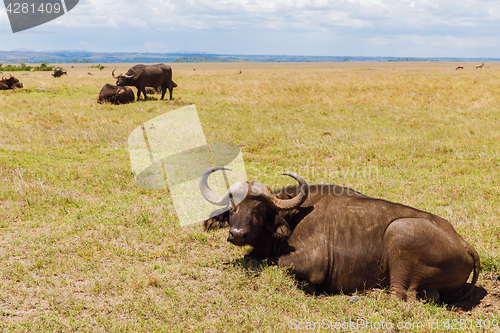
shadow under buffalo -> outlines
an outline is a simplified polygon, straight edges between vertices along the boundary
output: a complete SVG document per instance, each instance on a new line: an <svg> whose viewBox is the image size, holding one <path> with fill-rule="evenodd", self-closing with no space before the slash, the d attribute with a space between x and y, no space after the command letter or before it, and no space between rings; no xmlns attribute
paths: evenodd
<svg viewBox="0 0 500 333"><path fill-rule="evenodd" d="M149 95L145 98L142 98L138 100L135 101L138 102L143 102L152 101L156 101L160 100L159 97L156 97Z"/></svg>
<svg viewBox="0 0 500 333"><path fill-rule="evenodd" d="M248 276L258 277L266 267L268 267L275 264L267 260L253 259L247 256L235 259L224 263L225 266L234 267L239 267L243 268Z"/></svg>
<svg viewBox="0 0 500 333"><path fill-rule="evenodd" d="M463 300L462 301L454 302L451 300L448 301L446 297L443 297L443 304L445 304L447 309L450 310L458 309L464 311L469 311L473 309L479 305L481 300L489 293L482 287L475 286L470 296ZM461 290L452 296L458 297L464 293L470 285L468 282Z"/></svg>
<svg viewBox="0 0 500 333"><path fill-rule="evenodd" d="M464 300L456 302L452 300L462 296L468 289L471 283L467 283L458 291L447 295L443 295L442 299L438 304L445 305L447 310L452 311L460 310L463 311L470 311L479 305L481 301L488 293L485 288L476 286L473 289L471 295ZM224 263L224 265L232 267L239 267L243 268L248 276L258 277L265 268L277 264L276 261L268 259L254 258L246 255L244 256ZM320 290L311 293L308 289L308 284L304 281L296 280L297 287L312 295L332 296L339 295L339 293ZM357 294L358 295L366 295L370 293L369 289ZM384 289L388 292L390 290Z"/></svg>
<svg viewBox="0 0 500 333"><path fill-rule="evenodd" d="M195 103L187 102L182 102L174 98L171 100L170 100L167 98L163 100L164 103L171 105L178 105L185 106L194 104ZM135 101L138 102L142 102L159 101L163 101L159 98L161 98L160 96L156 97L154 96L148 95L146 99L141 98L139 101Z"/></svg>

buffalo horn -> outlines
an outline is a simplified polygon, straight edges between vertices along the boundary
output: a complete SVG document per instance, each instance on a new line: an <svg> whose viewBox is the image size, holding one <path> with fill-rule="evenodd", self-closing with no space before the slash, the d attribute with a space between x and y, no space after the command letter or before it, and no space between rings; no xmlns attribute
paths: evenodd
<svg viewBox="0 0 500 333"><path fill-rule="evenodd" d="M230 202L230 193L236 192L240 192L241 190L245 190L243 184L247 182L238 182L232 186L227 190L225 194L220 195L211 190L208 185L208 177L214 172L220 170L231 170L224 167L216 166L204 171L201 176L199 182L199 187L202 194L207 201L215 205L222 206L228 206Z"/></svg>
<svg viewBox="0 0 500 333"><path fill-rule="evenodd" d="M129 71L132 71L133 74L127 75L128 74L123 74L123 78L124 77L128 79L133 78L135 74L134 68L133 70L131 67Z"/></svg>
<svg viewBox="0 0 500 333"><path fill-rule="evenodd" d="M259 197L265 200L265 201L272 209L277 210L289 210L297 208L307 199L308 195L308 190L309 188L307 182L300 176L294 173L290 172L286 172L281 175L287 175L295 179L299 183L300 189L300 193L294 197L290 199L283 200L278 198L269 191L266 186L260 183L256 182L251 182L248 195L254 197L258 198Z"/></svg>
<svg viewBox="0 0 500 333"><path fill-rule="evenodd" d="M223 206L229 205L230 195L231 195L239 202L241 202L247 194L248 190L248 195L257 199L263 199L272 209L279 210L290 210L298 207L307 199L308 193L308 184L302 177L294 173L288 172L281 174L283 175L287 175L297 180L300 186L300 193L296 196L290 199L283 200L278 198L270 192L265 185L257 182L247 183L242 181L235 183L225 194L220 195L212 191L208 186L207 181L210 174L219 170L231 170L223 167L218 166L205 170L202 174L199 182L200 190L205 199L214 205Z"/></svg>
<svg viewBox="0 0 500 333"><path fill-rule="evenodd" d="M112 72L112 74L113 78L118 79L118 78L117 75L116 77L114 73L116 69L116 67Z"/></svg>

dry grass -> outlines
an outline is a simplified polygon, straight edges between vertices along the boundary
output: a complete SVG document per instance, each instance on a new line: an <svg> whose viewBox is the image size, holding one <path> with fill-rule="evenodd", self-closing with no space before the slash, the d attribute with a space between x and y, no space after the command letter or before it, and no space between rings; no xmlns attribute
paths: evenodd
<svg viewBox="0 0 500 333"><path fill-rule="evenodd" d="M115 83L111 76L112 64L102 71L81 64L64 66L69 75L56 80L48 73L16 73L27 89L0 92L0 326L5 331L33 332L60 331L141 331L170 332L295 331L291 319L305 322L326 321L342 323L357 320L414 324L401 331L429 331L417 323L429 325L437 320L443 332L445 323L466 323L467 331L484 331L484 327L470 327L485 319L500 320L500 231L499 222L500 136L500 64L490 62L481 70L474 70L475 64L465 64L465 71L455 71L456 63L173 64L174 80L179 86L174 91L174 103L152 100L121 106L96 104L99 89L106 83ZM448 309L441 305L397 302L380 290L351 302L343 295L314 297L306 295L285 271L241 259L245 250L226 243L226 230L205 234L199 226L179 228L169 193L137 188L131 174L126 140L133 129L145 121L186 103L196 104L208 141L233 142L242 146L248 177L276 188L289 180L279 175L283 171L296 171L311 183L328 182L348 186L366 194L410 205L445 217L481 255L483 270L474 298L461 309ZM120 63L118 73L130 67Z"/></svg>

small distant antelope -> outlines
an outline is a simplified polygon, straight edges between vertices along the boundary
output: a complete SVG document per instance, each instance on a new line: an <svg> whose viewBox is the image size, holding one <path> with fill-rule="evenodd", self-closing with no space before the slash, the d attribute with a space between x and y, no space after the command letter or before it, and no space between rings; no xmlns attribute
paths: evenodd
<svg viewBox="0 0 500 333"><path fill-rule="evenodd" d="M463 71L464 67L463 66L459 66L455 68L457 69L455 70L462 69Z"/></svg>
<svg viewBox="0 0 500 333"><path fill-rule="evenodd" d="M484 63L480 64L482 65L478 65L477 64L476 69L482 69L482 68L484 65Z"/></svg>

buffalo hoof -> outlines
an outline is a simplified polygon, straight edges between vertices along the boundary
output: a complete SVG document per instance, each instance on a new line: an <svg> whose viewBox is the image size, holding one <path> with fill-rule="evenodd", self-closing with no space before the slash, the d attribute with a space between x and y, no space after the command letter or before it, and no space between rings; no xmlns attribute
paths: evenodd
<svg viewBox="0 0 500 333"><path fill-rule="evenodd" d="M440 299L440 297L439 293L437 289L432 287L428 287L426 288L422 288L418 290L418 294L417 294L420 299L426 300L431 302L438 303Z"/></svg>
<svg viewBox="0 0 500 333"><path fill-rule="evenodd" d="M304 292L311 295L315 295L316 293L316 286L314 284L308 283L306 282L303 286L302 288Z"/></svg>

